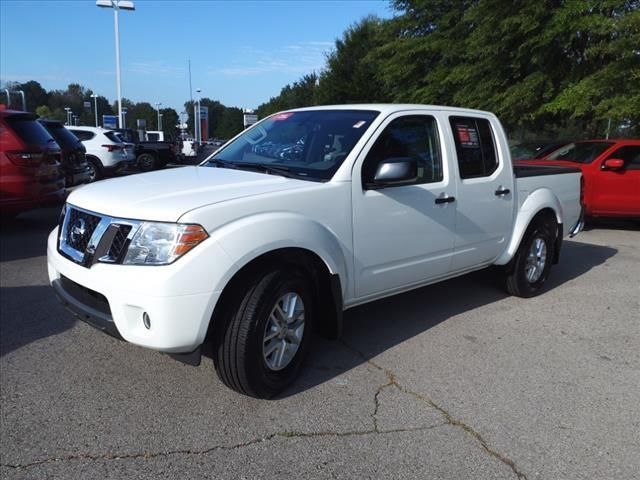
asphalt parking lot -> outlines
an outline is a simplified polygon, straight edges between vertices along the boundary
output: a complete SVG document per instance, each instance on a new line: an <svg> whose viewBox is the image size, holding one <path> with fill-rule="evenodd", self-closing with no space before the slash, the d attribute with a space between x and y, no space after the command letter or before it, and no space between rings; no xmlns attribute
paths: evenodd
<svg viewBox="0 0 640 480"><path fill-rule="evenodd" d="M638 479L640 468L640 231L630 222L600 222L565 244L561 262L552 272L549 288L542 296L527 300L509 297L494 285L492 271L484 271L347 311L342 341L317 340L300 380L282 396L269 402L251 399L233 393L218 382L209 356L199 368L182 365L165 355L117 341L72 318L56 301L46 278L45 238L57 220L57 208L27 213L1 225L0 420L0 476L4 479L30 478L247 478L584 479Z"/></svg>

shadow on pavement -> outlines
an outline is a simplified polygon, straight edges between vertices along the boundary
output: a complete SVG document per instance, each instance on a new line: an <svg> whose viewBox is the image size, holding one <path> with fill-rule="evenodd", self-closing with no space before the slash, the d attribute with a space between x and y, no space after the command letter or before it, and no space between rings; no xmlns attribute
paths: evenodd
<svg viewBox="0 0 640 480"><path fill-rule="evenodd" d="M501 287L496 270L488 269L353 308L345 312L343 341L362 355L347 351L339 342L317 339L300 377L280 398L291 396L328 381L403 342L428 330L452 317L501 300L508 296ZM553 267L546 289L553 289L582 275L605 262L617 253L616 249L607 247L576 242L564 242L560 264Z"/></svg>
<svg viewBox="0 0 640 480"><path fill-rule="evenodd" d="M46 255L46 243L49 232L57 225L61 207L44 208L23 213L14 218L0 220L0 261L4 262Z"/></svg>
<svg viewBox="0 0 640 480"><path fill-rule="evenodd" d="M72 327L76 321L65 310L56 299L52 289L48 286L26 286L22 287L3 287L0 303L0 357L35 341L64 332Z"/></svg>

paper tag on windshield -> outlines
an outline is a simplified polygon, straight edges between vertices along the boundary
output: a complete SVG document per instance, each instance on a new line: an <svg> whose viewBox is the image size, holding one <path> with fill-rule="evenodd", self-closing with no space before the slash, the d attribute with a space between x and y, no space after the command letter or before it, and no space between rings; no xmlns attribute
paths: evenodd
<svg viewBox="0 0 640 480"><path fill-rule="evenodd" d="M353 128L360 128L367 122L365 121L360 121L356 123L353 126Z"/></svg>
<svg viewBox="0 0 640 480"><path fill-rule="evenodd" d="M292 112L287 112L285 113L281 113L274 116L271 118L275 121L280 121L285 120L295 114Z"/></svg>

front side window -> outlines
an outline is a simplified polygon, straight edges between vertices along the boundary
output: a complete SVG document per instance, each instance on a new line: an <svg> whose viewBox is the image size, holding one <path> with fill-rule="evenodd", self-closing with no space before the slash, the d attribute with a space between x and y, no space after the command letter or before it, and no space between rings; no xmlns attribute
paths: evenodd
<svg viewBox="0 0 640 480"><path fill-rule="evenodd" d="M210 158L202 166L226 166L230 168L254 169L260 171L276 171L295 178L322 181L330 180L355 145L380 112L367 110L313 110L307 111L278 113L249 129Z"/></svg>
<svg viewBox="0 0 640 480"><path fill-rule="evenodd" d="M461 179L465 179L489 176L498 168L498 160L494 140L489 121L485 119L469 117L450 117L450 122L454 137Z"/></svg>
<svg viewBox="0 0 640 480"><path fill-rule="evenodd" d="M556 160L569 161L578 163L589 164L599 156L606 150L612 146L613 142L579 142L567 144L550 154L546 159L549 160Z"/></svg>
<svg viewBox="0 0 640 480"><path fill-rule="evenodd" d="M631 145L622 147L614 151L608 158L623 159L625 163L625 168L629 170L640 170L640 146L635 146Z"/></svg>
<svg viewBox="0 0 640 480"><path fill-rule="evenodd" d="M362 168L362 180L364 185L372 182L379 164L385 160L392 158L411 158L417 162L417 184L437 182L443 180L442 162L436 121L434 117L423 115L414 115L397 118L388 125L380 135L367 155Z"/></svg>

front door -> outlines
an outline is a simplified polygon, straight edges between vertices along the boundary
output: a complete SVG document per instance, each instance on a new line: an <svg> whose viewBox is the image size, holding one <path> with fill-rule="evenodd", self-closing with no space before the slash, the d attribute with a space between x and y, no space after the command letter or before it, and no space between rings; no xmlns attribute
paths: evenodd
<svg viewBox="0 0 640 480"><path fill-rule="evenodd" d="M449 273L455 226L456 203L448 198L456 199L455 182L451 177L447 162L443 160L442 131L434 115L413 113L396 114L389 117L381 127L381 133L370 141L363 151L363 157L355 164L352 182L355 290L357 297L364 297L425 282ZM373 181L378 165L385 159L401 157L414 159L418 165L417 179L412 184L375 189L367 189L366 185Z"/></svg>
<svg viewBox="0 0 640 480"><path fill-rule="evenodd" d="M591 186L593 194L592 213L602 215L619 215L640 216L640 145L625 145L608 154L598 165L593 165L597 170L592 171L593 179ZM603 169L605 159L623 159L625 164L622 170L609 170Z"/></svg>

